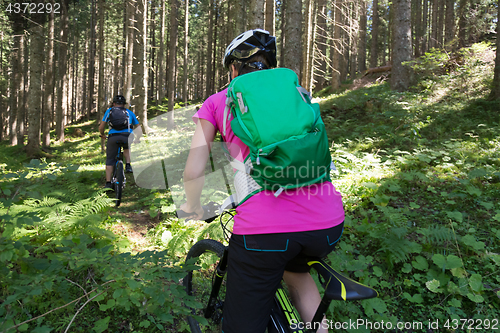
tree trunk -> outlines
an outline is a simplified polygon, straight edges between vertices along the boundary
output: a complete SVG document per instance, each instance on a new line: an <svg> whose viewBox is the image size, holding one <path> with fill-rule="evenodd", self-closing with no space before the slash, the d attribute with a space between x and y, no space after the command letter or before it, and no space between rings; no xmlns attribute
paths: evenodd
<svg viewBox="0 0 500 333"><path fill-rule="evenodd" d="M267 30L270 34L274 36L275 34L275 19L276 5L275 0L266 0L266 5L265 3L266 8L265 25L265 30Z"/></svg>
<svg viewBox="0 0 500 333"><path fill-rule="evenodd" d="M228 8L227 29L227 33L229 41L229 42L239 34L240 32L236 30L236 28L237 4L238 0L227 0Z"/></svg>
<svg viewBox="0 0 500 333"><path fill-rule="evenodd" d="M345 1L342 5L342 14L340 17L342 28L341 34L342 46L343 51L340 60L340 82L344 82L347 78L349 66L348 62L349 60L349 54L350 48L349 46L351 42L350 24L349 23L350 11L349 9L350 3L345 3Z"/></svg>
<svg viewBox="0 0 500 333"><path fill-rule="evenodd" d="M123 91L125 99L130 105L132 98L132 71L134 50L135 38L135 21L136 5L132 2L135 0L126 0L127 19L128 17L127 28L127 42L126 59L124 59L124 65L126 69L124 81Z"/></svg>
<svg viewBox="0 0 500 333"><path fill-rule="evenodd" d="M29 120L28 135L28 142L26 148L27 156L31 158L37 158L41 157L40 146L40 119L42 108L42 79L44 51L44 31L43 27L44 21L44 14L32 14L32 20L36 23L31 27L30 62L30 82L29 103L28 116Z"/></svg>
<svg viewBox="0 0 500 333"><path fill-rule="evenodd" d="M6 121L5 106L4 96L6 95L6 87L3 81L0 85L0 138L0 142L4 140L6 126L5 128ZM3 77L5 72L3 59L4 55L4 32L0 30L0 77Z"/></svg>
<svg viewBox="0 0 500 333"><path fill-rule="evenodd" d="M455 1L453 0L446 0L446 7L445 30L445 35L444 40L445 46L448 51L452 51L455 47L454 48L455 43L453 42L455 33L455 24L454 5Z"/></svg>
<svg viewBox="0 0 500 333"><path fill-rule="evenodd" d="M468 4L468 0L460 0L459 5L459 17L458 30L459 48L465 47L466 43L467 15Z"/></svg>
<svg viewBox="0 0 500 333"><path fill-rule="evenodd" d="M320 55L317 54L317 48L315 47L316 43L316 37L318 28L317 27L317 7L313 2L312 11L312 34L310 44L310 54L307 67L308 69L308 83L305 87L307 90L312 92L315 82L314 77L314 72L318 68L314 65L319 62L324 61L324 59L320 59ZM311 1L316 2L315 0Z"/></svg>
<svg viewBox="0 0 500 333"><path fill-rule="evenodd" d="M359 32L358 55L358 68L360 72L364 72L366 69L366 40L367 18L367 5L366 0L360 0L360 15Z"/></svg>
<svg viewBox="0 0 500 333"><path fill-rule="evenodd" d="M84 52L83 61L83 73L81 87L81 93L82 99L81 103L82 107L81 110L83 119L83 116L87 117L89 114L88 97L87 99L88 93L87 85L88 81L87 77L88 71L89 46L90 42L88 37L90 32L86 31L84 40L85 40ZM77 119L78 121L78 116Z"/></svg>
<svg viewBox="0 0 500 333"><path fill-rule="evenodd" d="M96 45L96 0L91 0L91 10L90 33L90 43L89 60L88 67L89 65L88 76L88 82L89 86L88 95L88 103L87 101L88 108L88 112L87 119L90 119L94 106L94 100L95 78L95 67Z"/></svg>
<svg viewBox="0 0 500 333"><path fill-rule="evenodd" d="M411 27L410 23L411 7L411 0L395 0L393 4L395 24L393 25L394 29L394 41L393 62L391 76L391 89L399 91L404 91L409 88L411 81L411 70L409 66L402 63L411 60Z"/></svg>
<svg viewBox="0 0 500 333"><path fill-rule="evenodd" d="M60 26L60 32L59 37L61 41L58 45L59 50L58 54L59 58L58 65L57 97L56 114L56 139L61 142L64 141L64 115L66 112L68 103L63 101L63 89L67 79L67 63L68 43L67 45L68 37L68 0L63 0L61 3ZM74 73L73 79L76 83L76 78ZM77 57L76 52L72 57Z"/></svg>
<svg viewBox="0 0 500 333"><path fill-rule="evenodd" d="M136 29L133 55L134 54L132 83L133 87L131 100L134 113L140 118L143 129L148 133L147 118L147 96L148 90L146 49L147 45L147 0L137 0L136 13L135 17L136 21Z"/></svg>
<svg viewBox="0 0 500 333"><path fill-rule="evenodd" d="M104 43L104 0L99 0L98 6L99 8L99 33L98 37L99 43L99 60L98 87L97 110L98 117L97 121L99 124L104 114L105 103L104 98L105 93L104 89L106 85L104 81L104 65L105 67L104 58L104 52L105 48Z"/></svg>
<svg viewBox="0 0 500 333"><path fill-rule="evenodd" d="M234 38L236 37L240 34L247 30L247 15L246 13L248 4L246 0L234 0L233 2L235 9L234 7L235 18L234 16L235 26L235 34L231 37ZM213 4L211 6L213 9ZM209 14L210 16L210 12L209 10Z"/></svg>
<svg viewBox="0 0 500 333"><path fill-rule="evenodd" d="M340 79L341 69L341 60L343 52L342 33L342 12L341 8L342 4L341 0L336 0L334 6L334 25L333 48L332 65L333 69L332 70L331 89L334 90L339 89L341 81ZM376 34L373 35L376 36Z"/></svg>
<svg viewBox="0 0 500 333"><path fill-rule="evenodd" d="M112 73L109 74L113 76L112 81L112 85L113 87L110 95L108 96L115 96L119 94L120 94L120 90L123 77L123 75L122 77L123 71L122 67L123 57L121 57L117 54L113 62L113 66ZM101 105L101 107L106 107L105 105ZM105 98L106 94L104 97Z"/></svg>
<svg viewBox="0 0 500 333"><path fill-rule="evenodd" d="M313 12L314 0L306 0L305 8L305 12L304 33L302 37L302 56L301 69L300 84L308 90L310 86L311 76L311 67L310 67L312 63L311 58L313 57L312 53L313 43Z"/></svg>
<svg viewBox="0 0 500 333"><path fill-rule="evenodd" d="M281 16L281 28L280 28L282 39L281 37L281 42L279 54L279 61L278 66L283 67L284 62L284 53L286 42L285 29L286 31L286 6L285 2L281 2L280 6Z"/></svg>
<svg viewBox="0 0 500 333"><path fill-rule="evenodd" d="M388 62L392 62L393 61L394 39L394 31L395 19L394 6L394 2L389 3L388 27L387 34L387 48ZM410 28L410 35L411 33L411 26Z"/></svg>
<svg viewBox="0 0 500 333"><path fill-rule="evenodd" d="M500 36L500 26L497 19L497 26L496 31L497 35L496 42L496 56L495 61L494 76L492 84L492 89L490 94L489 97L490 100L500 100L500 38L497 36ZM497 17L500 18L500 4L498 7L498 12Z"/></svg>
<svg viewBox="0 0 500 333"><path fill-rule="evenodd" d="M157 96L157 105L161 104L162 101L165 96L164 83L164 59L165 37L165 0L161 0L160 9L160 38L158 54L158 58L157 62L158 66Z"/></svg>
<svg viewBox="0 0 500 333"><path fill-rule="evenodd" d="M300 0L291 0L287 1L286 10L286 25L284 33L284 39L287 41L283 52L284 56L283 66L292 69L298 75L300 75L301 52L301 34L302 12L302 4Z"/></svg>
<svg viewBox="0 0 500 333"><path fill-rule="evenodd" d="M359 5L358 1L354 1L350 4L351 8L350 23L350 27L351 31L350 36L351 43L350 44L350 79L354 79L356 76L358 66L357 65L357 57L359 34L359 20L358 15Z"/></svg>
<svg viewBox="0 0 500 333"><path fill-rule="evenodd" d="M20 68L23 74L21 76L22 83L20 83L19 88L21 89L18 93L18 99L17 120L16 124L17 140L18 145L24 146L25 142L25 138L27 127L27 123L26 116L28 105L29 77L29 55L30 51L28 45L29 39L25 37L24 32L22 34L22 40L20 46L20 53L21 59Z"/></svg>
<svg viewBox="0 0 500 333"><path fill-rule="evenodd" d="M168 93L168 106L169 116L167 126L169 130L174 128L174 123L173 113L175 102L175 65L176 55L177 35L178 19L177 21L178 11L178 5L177 0L171 0L170 25L170 39L169 52L168 71L167 75L168 87L167 91ZM207 66L211 68L211 63ZM211 2L213 5L213 0Z"/></svg>
<svg viewBox="0 0 500 333"><path fill-rule="evenodd" d="M372 22L372 35L370 51L370 67L377 67L378 61L378 45L379 25L378 2L378 0L373 0L373 4L372 7L373 11Z"/></svg>
<svg viewBox="0 0 500 333"><path fill-rule="evenodd" d="M48 29L49 34L48 36L46 69L44 83L44 106L43 111L42 132L43 130L42 139L42 146L50 146L50 138L51 120L53 112L54 87L53 83L53 79L54 47L54 39L55 33L54 20L55 16L52 11L49 16Z"/></svg>
<svg viewBox="0 0 500 333"><path fill-rule="evenodd" d="M78 109L77 105L78 101L77 95L78 81L77 75L79 67L78 55L79 53L79 38L77 38L77 34L73 34L73 46L72 69L72 79L73 87L72 91L71 114L71 121L73 124L76 120L76 110ZM64 128L61 127L61 133L64 133ZM56 132L59 127L59 125L56 125ZM59 141L61 135L57 134ZM58 109L58 116L60 111ZM62 118L62 111L61 114L61 120ZM62 138L64 139L64 134ZM62 121L59 123L62 124Z"/></svg>
<svg viewBox="0 0 500 333"><path fill-rule="evenodd" d="M413 23L414 37L414 53L415 57L419 57L421 53L420 52L421 38L422 32L421 34L422 28L421 24L422 20L422 0L416 0L415 3L415 14Z"/></svg>
<svg viewBox="0 0 500 333"><path fill-rule="evenodd" d="M183 63L184 67L183 74L183 99L184 103L187 103L188 99L188 60L189 26L189 0L184 0L185 2L185 10L184 33L184 56Z"/></svg>
<svg viewBox="0 0 500 333"><path fill-rule="evenodd" d="M10 81L10 92L9 127L10 145L23 145L22 138L18 138L17 132L18 122L22 121L19 114L22 103L22 96L20 96L21 91L23 91L23 73L22 68L23 64L22 60L23 54L24 40L23 24L19 17L15 17L15 21L13 23L13 44L11 54L12 77Z"/></svg>
<svg viewBox="0 0 500 333"><path fill-rule="evenodd" d="M432 16L431 14L432 21L431 25L432 27L431 34L431 38L429 47L431 48L435 48L439 46L438 43L438 19L439 5L439 1L443 1L441 0L432 0Z"/></svg>
<svg viewBox="0 0 500 333"><path fill-rule="evenodd" d="M215 0L214 3L215 4L214 11L214 29L213 42L214 40L212 51L212 60L211 64L212 68L212 75L213 81L212 79L211 94L215 93L218 89L219 85L219 79L218 67L216 66L217 52L218 47L216 46L219 42L218 32L218 28L219 8L220 8L219 4L219 0ZM178 75L175 75L176 80ZM177 64L176 67L177 69Z"/></svg>
<svg viewBox="0 0 500 333"><path fill-rule="evenodd" d="M146 68L147 69L148 83L148 93L146 99L146 101L155 99L157 89L155 84L155 80L157 80L156 69L156 63L155 65L156 57L156 52L157 48L156 43L156 17L155 19L157 9L156 4L157 0L152 0L150 3L150 9L149 19L145 21L150 23L149 30L150 38L149 36L150 42L146 49L146 55L148 64ZM146 25L147 28L147 22Z"/></svg>
<svg viewBox="0 0 500 333"><path fill-rule="evenodd" d="M424 0L423 10L422 15L422 26L421 24L422 30L422 40L421 53L423 54L428 50L429 44L429 29L428 25L429 9L429 2L428 0Z"/></svg>
<svg viewBox="0 0 500 333"><path fill-rule="evenodd" d="M261 29L265 28L264 17L265 0L250 0L248 1L249 9L249 14L250 16L248 22L248 28L251 29L257 29L257 28Z"/></svg>
<svg viewBox="0 0 500 333"><path fill-rule="evenodd" d="M327 4L326 0L318 0L316 35L317 48L319 55L315 57L318 64L315 78L316 80L316 90L320 90L324 88L327 84L326 80L327 62L326 63L327 55L327 37L328 33L327 24L327 10L326 8Z"/></svg>
<svg viewBox="0 0 500 333"><path fill-rule="evenodd" d="M206 88L204 98L206 98L212 94L213 92L212 88L214 79L213 78L212 66L213 58L212 60L213 53L212 55L213 41L213 32L214 10L214 0L210 0L209 3L210 4L208 12L208 29L207 36L208 34L207 52L206 57L207 55L206 66Z"/></svg>
<svg viewBox="0 0 500 333"><path fill-rule="evenodd" d="M443 40L444 40L443 36L445 17L445 1L441 0L440 2L439 0L438 11L438 21L437 42L437 47L442 48L444 47L444 43Z"/></svg>

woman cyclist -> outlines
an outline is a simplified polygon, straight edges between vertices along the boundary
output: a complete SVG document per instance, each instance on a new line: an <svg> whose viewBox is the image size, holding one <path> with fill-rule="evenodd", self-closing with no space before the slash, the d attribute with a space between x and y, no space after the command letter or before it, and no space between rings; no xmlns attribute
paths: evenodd
<svg viewBox="0 0 500 333"><path fill-rule="evenodd" d="M330 181L293 190L287 190L277 197L265 190L254 195L237 207L232 236L229 243L229 259L227 276L226 295L223 312L223 333L264 332L269 320L274 294L283 277L288 285L292 299L303 320L310 323L321 299L317 288L309 272L308 260L323 257L332 251L343 230L344 212L340 193L336 190ZM187 201L179 209L192 213L193 218L201 218L203 214L200 198L203 183L202 178L209 155L209 143L213 142L217 131L221 132L222 138L226 143L239 146L241 153L239 159L245 158L250 151L231 130L229 122L224 130L224 111L226 99L226 89L209 97L198 111L193 118L197 125L192 141L192 149L188 158L184 173L184 178ZM276 67L276 40L266 31L257 29L245 32L232 41L226 50L223 62L232 79L248 72Z"/></svg>

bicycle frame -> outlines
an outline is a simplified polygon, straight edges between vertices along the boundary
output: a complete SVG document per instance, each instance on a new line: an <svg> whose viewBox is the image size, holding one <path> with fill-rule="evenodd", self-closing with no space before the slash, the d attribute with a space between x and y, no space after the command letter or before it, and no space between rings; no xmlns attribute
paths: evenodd
<svg viewBox="0 0 500 333"><path fill-rule="evenodd" d="M316 271L324 290L324 294L311 322L307 323L302 322L299 315L282 286L275 291L274 304L271 310L268 327L268 333L315 333L321 326L326 313L332 300L359 300L377 297L378 293L373 289L342 275L337 272L322 259L309 261L308 265ZM187 257L192 258L198 256L206 251L218 253L219 261L212 276L210 295L204 302L203 316L207 319L211 319L218 323L221 318L220 311L223 307L223 301L219 301L219 293L228 265L228 247L215 240L202 240L193 245ZM190 272L186 287L189 294L192 289ZM178 217L188 217L188 213L177 211ZM224 230L227 230L221 217L220 222ZM193 332L200 332L199 327L197 331L190 323ZM210 210L209 206L203 206L204 210ZM210 288L205 287L206 292Z"/></svg>
<svg viewBox="0 0 500 333"><path fill-rule="evenodd" d="M274 297L276 306L280 309L285 316L285 319L287 323L286 327L282 327L280 323L272 318L270 324L274 324L277 332L290 333L309 333L314 331L299 329L291 329L292 325L300 322L300 318L296 310L293 306L285 291L281 285L276 292ZM226 247L222 258L217 267L215 276L213 280L211 293L206 307L204 313L205 318L211 318L219 304L217 302L218 295L224 276L227 271L228 252ZM323 312L320 319L315 321L317 326L312 327L319 327L324 314ZM332 299L326 301L326 309L327 309ZM322 312L324 307L323 306L317 310ZM322 260L321 262L327 265Z"/></svg>
<svg viewBox="0 0 500 333"><path fill-rule="evenodd" d="M116 169L119 162L122 162L123 164L123 149L121 144L118 144L118 149L117 156L115 158L115 162L113 175L115 175Z"/></svg>
<svg viewBox="0 0 500 333"><path fill-rule="evenodd" d="M117 154L115 158L116 161L113 169L112 182L115 190L116 200L117 198L116 204L117 208L121 202L122 191L125 185L126 181L124 170L123 161L123 142L117 142L118 148ZM117 173L122 173L120 174Z"/></svg>

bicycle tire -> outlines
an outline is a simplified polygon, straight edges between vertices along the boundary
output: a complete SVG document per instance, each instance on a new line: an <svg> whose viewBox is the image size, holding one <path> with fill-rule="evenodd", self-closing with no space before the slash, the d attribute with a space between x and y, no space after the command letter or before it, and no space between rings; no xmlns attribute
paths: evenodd
<svg viewBox="0 0 500 333"><path fill-rule="evenodd" d="M192 258L198 258L195 264L202 267L198 270L189 271L187 276L183 280L183 284L187 293L195 297L203 306L201 309L193 309L192 312L198 316L203 317L205 308L208 303L209 296L212 290L212 280L216 272L217 265L224 253L225 247L223 244L214 240L207 239L200 241L193 245L186 257L186 261ZM225 295L225 277L218 295L216 311L209 319L207 317L208 325L202 325L196 319L191 316L187 317L188 322L191 332L196 333L202 333L221 332L222 324L222 312Z"/></svg>
<svg viewBox="0 0 500 333"><path fill-rule="evenodd" d="M116 203L116 207L118 207L119 206L121 202L123 186L124 182L124 174L123 163L122 161L118 161L116 168L116 178L115 187Z"/></svg>

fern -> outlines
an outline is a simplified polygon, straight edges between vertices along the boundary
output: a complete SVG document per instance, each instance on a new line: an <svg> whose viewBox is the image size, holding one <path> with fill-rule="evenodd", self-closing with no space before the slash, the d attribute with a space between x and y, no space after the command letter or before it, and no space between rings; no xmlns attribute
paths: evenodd
<svg viewBox="0 0 500 333"><path fill-rule="evenodd" d="M391 267L394 263L405 262L409 260L409 254L416 251L415 243L412 242L405 238L399 238L395 233L391 233L381 240L381 246L378 252L384 252L388 263Z"/></svg>
<svg viewBox="0 0 500 333"><path fill-rule="evenodd" d="M168 248L171 252L180 256L183 256L194 243L195 236L197 233L197 229L193 226L188 226L184 228L177 228L176 233L173 237L168 243Z"/></svg>
<svg viewBox="0 0 500 333"><path fill-rule="evenodd" d="M386 218L392 226L398 227L407 227L408 223L408 218L404 214L400 212L396 209L392 207L379 207L379 208L383 213Z"/></svg>
<svg viewBox="0 0 500 333"><path fill-rule="evenodd" d="M94 197L81 200L74 203L61 202L59 199L46 197L42 200L26 200L24 206L26 210L35 211L42 220L35 225L39 228L43 229L46 234L49 238L57 236L64 236L72 233L78 230L88 229L89 233L101 235L103 233L97 232L102 219L98 214L106 209L113 201L102 194L96 194Z"/></svg>
<svg viewBox="0 0 500 333"><path fill-rule="evenodd" d="M31 198L27 199L24 201L24 205L35 208L47 207L51 207L61 202L62 201L56 198L46 196L41 200Z"/></svg>
<svg viewBox="0 0 500 333"><path fill-rule="evenodd" d="M444 226L438 225L433 225L426 228L422 228L418 231L423 237L426 244L438 245L442 245L446 243L455 240L452 231L448 228Z"/></svg>

